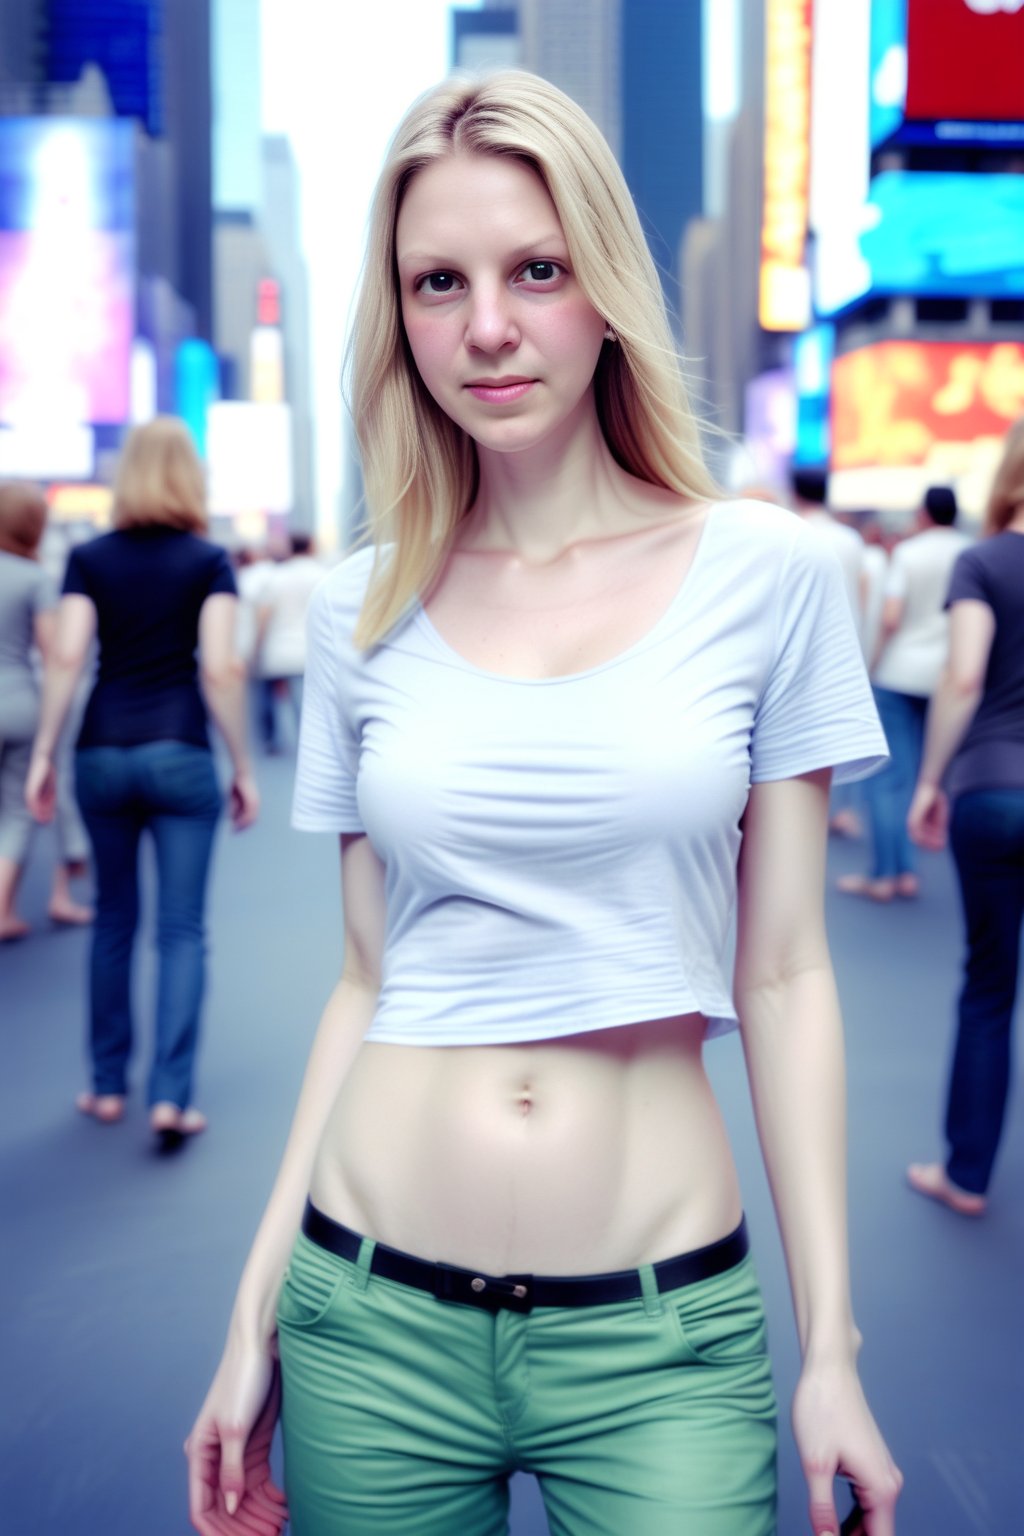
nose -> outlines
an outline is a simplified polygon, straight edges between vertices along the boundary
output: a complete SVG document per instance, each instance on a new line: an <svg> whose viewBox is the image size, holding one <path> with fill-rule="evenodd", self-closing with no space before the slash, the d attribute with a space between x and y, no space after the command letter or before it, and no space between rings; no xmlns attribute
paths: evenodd
<svg viewBox="0 0 1024 1536"><path fill-rule="evenodd" d="M503 286L478 285L471 293L467 314L465 341L470 350L492 353L517 346L521 337L514 317L512 297Z"/></svg>

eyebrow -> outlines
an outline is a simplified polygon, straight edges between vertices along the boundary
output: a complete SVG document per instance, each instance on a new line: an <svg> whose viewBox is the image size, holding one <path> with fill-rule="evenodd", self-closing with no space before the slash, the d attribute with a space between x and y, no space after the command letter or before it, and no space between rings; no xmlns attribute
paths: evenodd
<svg viewBox="0 0 1024 1536"><path fill-rule="evenodd" d="M560 251L567 251L565 237L560 233L549 233L539 238L522 244L510 253L509 260L512 266L531 255L537 257L539 252L550 250L553 254ZM396 253L396 260L400 266L414 266L435 269L443 269L459 263L433 253L418 251L409 251L400 254Z"/></svg>

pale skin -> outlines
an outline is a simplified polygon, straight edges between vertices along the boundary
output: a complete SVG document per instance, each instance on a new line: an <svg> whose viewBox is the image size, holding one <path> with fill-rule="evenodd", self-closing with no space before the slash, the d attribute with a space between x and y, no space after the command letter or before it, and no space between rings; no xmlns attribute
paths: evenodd
<svg viewBox="0 0 1024 1536"><path fill-rule="evenodd" d="M277 1294L307 1194L335 1220L423 1257L497 1272L586 1273L627 1268L715 1240L735 1228L741 1209L736 1170L701 1058L704 1019L694 1014L520 1046L435 1048L364 1044L379 985L384 917L383 868L365 836L340 839L345 930L343 974L323 1013L278 1176L240 1283L224 1356L188 1442L192 1522L205 1535L243 1530L242 1517L284 1520L263 1459L242 1456L254 1423L266 1437ZM548 677L595 667L644 637L688 575L707 511L629 476L611 458L597 421L592 382L606 327L575 281L556 211L538 177L515 162L456 156L419 171L406 193L396 235L402 314L413 357L428 390L478 444L480 492L425 607L445 641L480 668L518 677ZM863 1398L855 1365L858 1344L847 1280L842 1031L822 918L828 771L754 788L747 807L741 872L737 1001L759 1129L780 1219L805 1363L794 1408L794 1429L807 1472L815 1536L838 1530L831 1479L839 1466L857 1480L871 1536L892 1536L900 1478ZM498 397L487 386L510 377L529 387Z"/></svg>

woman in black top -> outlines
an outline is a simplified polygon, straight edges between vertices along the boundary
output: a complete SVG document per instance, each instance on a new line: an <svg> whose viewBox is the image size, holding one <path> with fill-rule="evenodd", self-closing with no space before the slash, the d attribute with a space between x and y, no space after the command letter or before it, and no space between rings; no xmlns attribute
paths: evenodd
<svg viewBox="0 0 1024 1536"><path fill-rule="evenodd" d="M130 965L138 912L137 856L141 834L148 830L155 844L159 889L156 1039L148 1092L152 1128L167 1139L203 1130L206 1119L191 1105L192 1075L204 979L204 912L207 875L221 800L207 731L207 709L224 737L233 765L230 812L236 829L251 824L259 807L245 744L243 676L234 654L236 587L225 551L198 536L207 528L203 471L186 430L179 420L160 418L132 433L124 448L115 485L114 532L74 549L68 565L53 654L47 668L42 709L25 791L31 811L43 821L54 811L53 753L94 633L99 641L99 672L85 714L75 753L77 793L95 853L98 893L90 973L92 1088L78 1097L78 1109L108 1123L122 1118L132 1037Z"/></svg>
<svg viewBox="0 0 1024 1536"><path fill-rule="evenodd" d="M908 1179L913 1188L964 1215L981 1216L1004 1122L1011 1074L1011 1028L1017 988L1021 931L1024 920L1024 417L1011 429L989 500L984 540L958 557L946 605L951 609L950 654L929 714L924 758L908 821L911 836L924 847L941 849L949 836L960 882L966 928L967 954L946 1112L947 1161L910 1165Z"/></svg>

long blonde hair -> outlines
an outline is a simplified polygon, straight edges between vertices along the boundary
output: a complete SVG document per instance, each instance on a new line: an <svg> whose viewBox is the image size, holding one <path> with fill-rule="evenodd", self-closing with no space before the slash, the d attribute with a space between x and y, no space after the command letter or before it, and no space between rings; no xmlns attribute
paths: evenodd
<svg viewBox="0 0 1024 1536"><path fill-rule="evenodd" d="M501 71L481 80L449 79L417 100L393 138L371 207L368 246L352 337L352 413L360 448L371 535L377 550L374 573L353 638L360 647L374 646L435 577L478 488L476 444L438 406L420 381L404 334L395 259L395 231L404 193L417 170L458 152L514 157L537 171L555 205L580 289L619 338L604 345L594 376L597 410L604 436L617 463L638 478L690 498L715 499L720 493L703 461L698 428L689 404L657 274L623 175L598 129L575 103L550 83L524 71ZM381 560L383 545L391 545L390 558Z"/></svg>
<svg viewBox="0 0 1024 1536"><path fill-rule="evenodd" d="M173 417L158 417L131 431L122 448L114 483L113 524L120 530L158 525L195 533L204 533L208 526L204 471L188 430L181 420Z"/></svg>
<svg viewBox="0 0 1024 1536"><path fill-rule="evenodd" d="M992 535L1003 531L1018 512L1024 510L1024 415L1011 426L1006 436L1003 455L995 474L987 503L984 522L984 535Z"/></svg>

